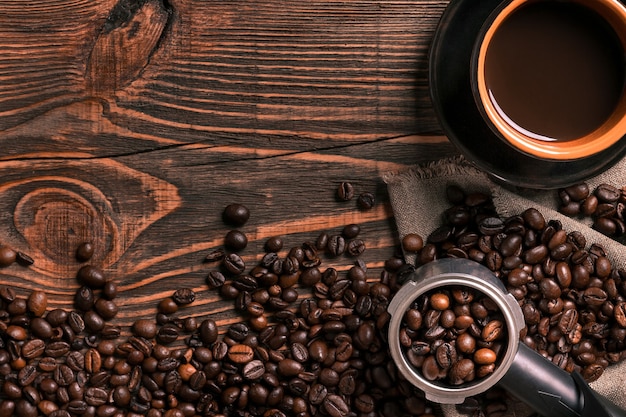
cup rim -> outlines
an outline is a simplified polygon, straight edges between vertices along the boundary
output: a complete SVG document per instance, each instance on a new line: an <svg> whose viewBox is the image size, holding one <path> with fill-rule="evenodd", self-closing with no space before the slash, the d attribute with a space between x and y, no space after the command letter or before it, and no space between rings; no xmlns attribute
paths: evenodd
<svg viewBox="0 0 626 417"><path fill-rule="evenodd" d="M514 122L506 120L497 109L486 86L485 75L485 60L489 42L504 20L521 7L527 4L539 2L543 0L511 0L500 5L485 22L477 38L472 54L471 65L471 84L475 102L484 119L502 140L508 143L513 147L532 156L544 159L559 160L572 160L585 158L606 150L626 136L626 90L623 90L620 99L612 113L599 127L582 137L565 141L547 141L515 129ZM572 2L594 10L609 23L619 37L626 52L626 6L618 0L605 0L596 2L592 5L582 0L568 0Z"/></svg>

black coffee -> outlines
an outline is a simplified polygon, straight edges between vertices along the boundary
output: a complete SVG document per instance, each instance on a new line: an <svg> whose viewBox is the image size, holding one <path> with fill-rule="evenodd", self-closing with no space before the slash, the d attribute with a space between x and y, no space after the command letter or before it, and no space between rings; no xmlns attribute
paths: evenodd
<svg viewBox="0 0 626 417"><path fill-rule="evenodd" d="M521 131L542 140L571 140L589 133L601 125L612 113L624 88L624 50L614 30L595 12L583 6L565 2L543 1L527 4L511 14L496 31L486 54L485 63L485 76L487 88L501 116L514 125Z"/></svg>

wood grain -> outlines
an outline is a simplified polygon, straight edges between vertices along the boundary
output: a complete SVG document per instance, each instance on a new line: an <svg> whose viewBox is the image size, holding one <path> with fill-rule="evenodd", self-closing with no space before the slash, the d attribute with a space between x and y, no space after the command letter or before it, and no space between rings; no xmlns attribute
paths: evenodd
<svg viewBox="0 0 626 417"><path fill-rule="evenodd" d="M446 4L445 0L284 2L280 1L43 0L24 2L0 0L0 242L33 256L36 264L27 268L16 265L0 270L0 285L9 285L22 295L37 287L49 292L50 308L71 306L79 264L73 257L78 243L90 239L97 247L92 261L121 285L120 312L114 322L126 326L139 317L153 317L157 301L183 286L198 290L198 301L181 315L212 316L224 324L237 320L231 305L205 286L204 277L215 266L201 262L208 251L221 246L228 227L220 220L223 208L234 201L247 205L253 214L243 229L251 241L242 254L248 266L259 261L266 238L281 234L288 248L316 238L323 231L337 232L348 223L359 223L368 248L362 257L373 280L397 244L393 215L380 174L455 154L453 146L442 135L428 96L427 61L430 40ZM340 181L351 181L358 192L374 191L378 202L372 211L360 211L354 202L337 202L334 192ZM324 259L324 265L346 270L355 260L347 256Z"/></svg>

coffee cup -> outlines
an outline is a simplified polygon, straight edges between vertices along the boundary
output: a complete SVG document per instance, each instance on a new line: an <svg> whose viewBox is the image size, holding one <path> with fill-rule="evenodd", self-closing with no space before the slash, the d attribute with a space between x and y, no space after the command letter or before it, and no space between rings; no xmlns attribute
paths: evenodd
<svg viewBox="0 0 626 417"><path fill-rule="evenodd" d="M471 86L476 104L484 120L495 134L515 149L533 157L550 160L565 161L584 159L606 150L626 137L626 94L625 90L626 8L619 0L510 0L502 3L484 23L471 56Z"/></svg>

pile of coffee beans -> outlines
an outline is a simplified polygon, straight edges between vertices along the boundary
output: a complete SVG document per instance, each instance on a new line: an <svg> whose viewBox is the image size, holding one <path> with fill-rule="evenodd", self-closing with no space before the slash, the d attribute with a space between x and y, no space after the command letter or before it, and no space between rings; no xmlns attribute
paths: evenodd
<svg viewBox="0 0 626 417"><path fill-rule="evenodd" d="M446 386L457 386L484 378L493 373L503 357L508 333L505 321L497 305L481 292L469 287L456 286L438 288L422 295L415 300L405 313L401 324L399 340L408 362L419 371L426 380L443 382Z"/></svg>
<svg viewBox="0 0 626 417"><path fill-rule="evenodd" d="M460 257L472 259L486 266L506 284L508 290L519 302L527 325L520 336L522 341L568 372L579 371L587 381L597 380L608 365L623 360L626 356L626 323L624 311L626 307L626 271L614 269L602 246L587 241L579 231L565 231L559 221L547 221L537 209L529 208L518 215L501 219L495 212L489 196L479 193L466 193L458 187L450 186L446 193L452 206L445 211L443 225L428 236L425 245L418 254L418 263L422 264L441 257Z"/></svg>
<svg viewBox="0 0 626 417"><path fill-rule="evenodd" d="M559 211L564 214L571 217L590 217L593 221L593 228L603 234L618 240L623 240L626 236L626 221L624 212L626 207L626 187L618 188L612 185L605 183L600 184L593 190L584 182L557 190L560 204Z"/></svg>
<svg viewBox="0 0 626 417"><path fill-rule="evenodd" d="M366 249L359 225L349 224L339 230L323 232L313 239L287 248L281 236L268 237L258 264L246 265L240 253L249 243L244 228L251 214L245 206L232 203L222 213L225 223L234 227L225 234L223 244L206 255L204 261L212 266L206 277L207 290L218 292L224 300L230 300L242 320L221 329L212 318L185 317L184 309L196 302L195 290L181 287L157 303L155 318L138 318L127 330L111 323L118 313L116 283L90 262L95 247L87 241L76 249L78 287L72 309L49 308L46 294L42 290L20 295L8 286L0 286L0 417L77 417L149 416L154 417L231 416L331 416L433 416L434 405L424 399L423 394L400 377L386 348L387 305L397 286L396 271L405 263L398 255L378 277L372 277L360 256ZM323 266L324 260L340 258L350 266L345 271Z"/></svg>
<svg viewBox="0 0 626 417"><path fill-rule="evenodd" d="M521 336L524 342L567 371L580 371L590 381L600 376L607 365L624 359L626 331L626 273L614 269L600 246L587 243L580 233L563 230L559 222L547 221L533 208L504 220L495 213L489 196L450 186L446 194L452 206L443 214L442 226L424 238L416 233L402 239L403 250L417 255L416 265L406 264L401 251L385 261L383 269L375 277L360 256L367 250L360 225L354 224L323 232L307 241L291 245L281 235L267 238L253 265L247 265L240 252L249 247L245 228L251 212L240 203L227 206L221 216L233 228L224 235L223 244L206 254L206 291L214 291L231 303L240 320L221 329L213 318L198 319L183 312L198 298L193 288L178 288L158 303L156 317L139 317L128 330L116 326L118 290L114 280L89 263L95 247L87 242L76 249L78 286L72 309L51 308L44 292L18 293L8 286L0 286L0 417L98 417L287 416L374 417L416 416L431 417L437 408L399 374L387 348L388 302L417 266L441 257L468 257L486 266L502 279L521 305L527 325ZM416 327L416 312L406 316L412 356L428 336L411 337L413 331L436 329L430 353L414 360L422 365L433 354L438 376L454 358L450 344L459 345L460 330L452 342L449 330L470 320L482 330L465 331L475 340L476 350L471 357L475 377L489 371L493 354L500 355L499 341L483 340L484 327L497 328L498 314L476 293L468 309L455 298L457 287L415 302L423 327ZM462 405L464 411L495 417L507 409L502 396L494 389ZM1 247L0 266L33 264L29 256ZM354 198L354 186L345 182L336 192L342 202ZM372 195L361 193L361 210L374 207ZM445 375L450 383L468 380L463 371ZM346 268L323 266L329 260ZM425 372L434 376L435 366Z"/></svg>

